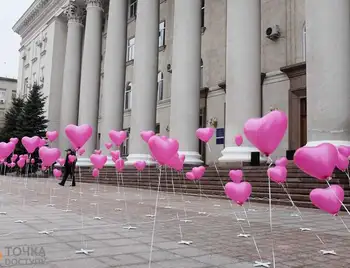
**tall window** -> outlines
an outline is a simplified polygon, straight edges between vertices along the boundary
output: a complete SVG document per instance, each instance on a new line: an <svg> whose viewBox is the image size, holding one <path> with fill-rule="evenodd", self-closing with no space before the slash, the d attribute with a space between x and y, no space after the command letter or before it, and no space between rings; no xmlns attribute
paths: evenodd
<svg viewBox="0 0 350 268"><path fill-rule="evenodd" d="M0 89L0 101L2 104L5 103L6 97L6 89Z"/></svg>
<svg viewBox="0 0 350 268"><path fill-rule="evenodd" d="M131 18L132 18L136 17L137 11L137 0L129 0L128 7L128 17Z"/></svg>
<svg viewBox="0 0 350 268"><path fill-rule="evenodd" d="M126 129L123 130L127 132L127 137L124 142L121 146L121 153L123 157L128 156L129 152L128 154L129 142L129 138L130 128Z"/></svg>
<svg viewBox="0 0 350 268"><path fill-rule="evenodd" d="M130 82L128 82L125 89L124 104L124 110L132 109L131 108L131 104L132 104L131 100L132 96L132 83Z"/></svg>
<svg viewBox="0 0 350 268"><path fill-rule="evenodd" d="M201 0L201 27L204 27L205 21L205 0Z"/></svg>
<svg viewBox="0 0 350 268"><path fill-rule="evenodd" d="M158 91L157 97L158 95L158 101L160 101L164 99L163 81L163 74L162 72L158 72L158 79L157 77L158 84L158 88L157 93Z"/></svg>
<svg viewBox="0 0 350 268"><path fill-rule="evenodd" d="M201 58L200 65L200 89L203 88L203 81L204 77L203 72L204 66L203 61Z"/></svg>
<svg viewBox="0 0 350 268"><path fill-rule="evenodd" d="M128 39L127 48L127 61L135 60L134 59L134 55L135 41L135 37L131 37L133 38Z"/></svg>
<svg viewBox="0 0 350 268"><path fill-rule="evenodd" d="M40 82L44 82L44 72L45 68L43 65L40 70Z"/></svg>
<svg viewBox="0 0 350 268"><path fill-rule="evenodd" d="M163 22L160 22L159 27L159 47L161 47L165 45L165 21L161 21Z"/></svg>
<svg viewBox="0 0 350 268"><path fill-rule="evenodd" d="M302 34L302 48L303 56L303 60L306 61L306 24L304 24Z"/></svg>
<svg viewBox="0 0 350 268"><path fill-rule="evenodd" d="M28 76L26 79L25 77L23 88L23 94L26 95L27 95L27 91L29 86L29 81Z"/></svg>
<svg viewBox="0 0 350 268"><path fill-rule="evenodd" d="M35 71L33 74L33 82L32 80L33 84L37 84L37 76Z"/></svg>

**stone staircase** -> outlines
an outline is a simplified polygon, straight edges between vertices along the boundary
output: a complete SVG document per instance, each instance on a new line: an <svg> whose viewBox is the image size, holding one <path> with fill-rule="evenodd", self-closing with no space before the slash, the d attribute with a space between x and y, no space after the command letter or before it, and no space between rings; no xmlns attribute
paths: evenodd
<svg viewBox="0 0 350 268"><path fill-rule="evenodd" d="M204 176L199 182L188 181L184 177L185 172L189 171L191 167L186 167L183 173L176 172L169 169L162 169L160 177L160 190L191 195L200 195L209 197L226 198L223 189L223 185L230 181L228 174L230 167L220 167L208 166ZM309 199L309 194L311 190L318 187L321 188L326 188L326 182L322 182L307 175L301 171L293 164L288 164L288 177L285 189L281 186L271 181L272 203L291 206L291 202L286 193L287 191L297 206L304 207L313 207ZM126 187L149 189L157 190L160 171L155 167L148 167L140 174L136 171L134 167L127 167L122 174L117 174L114 167L107 167L100 171L99 183L104 184L118 185ZM244 179L252 184L253 190L251 201L268 203L268 193L267 166L243 166ZM350 206L350 192L349 181L346 175L338 171L335 171L331 184L341 184L345 191L345 198L344 203ZM87 167L81 167L77 172L77 180L79 183L80 177L82 182L91 183L96 183L98 180L92 177L92 169Z"/></svg>

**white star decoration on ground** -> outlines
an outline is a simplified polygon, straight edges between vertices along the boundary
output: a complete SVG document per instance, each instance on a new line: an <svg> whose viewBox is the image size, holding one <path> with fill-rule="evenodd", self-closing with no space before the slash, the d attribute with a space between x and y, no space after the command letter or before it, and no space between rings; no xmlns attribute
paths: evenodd
<svg viewBox="0 0 350 268"><path fill-rule="evenodd" d="M220 205L218 204L214 204L214 207L220 207Z"/></svg>
<svg viewBox="0 0 350 268"><path fill-rule="evenodd" d="M26 223L28 221L24 220L17 220L13 223Z"/></svg>
<svg viewBox="0 0 350 268"><path fill-rule="evenodd" d="M193 241L188 241L182 240L178 242L178 244L185 245L189 245L193 244Z"/></svg>
<svg viewBox="0 0 350 268"><path fill-rule="evenodd" d="M173 207L169 206L166 206L163 208L167 209L171 209Z"/></svg>
<svg viewBox="0 0 350 268"><path fill-rule="evenodd" d="M297 213L293 213L289 216L294 217L299 217L301 216Z"/></svg>
<svg viewBox="0 0 350 268"><path fill-rule="evenodd" d="M72 202L76 202L78 200L76 199L71 199Z"/></svg>
<svg viewBox="0 0 350 268"><path fill-rule="evenodd" d="M248 212L255 212L257 210L250 208L249 207Z"/></svg>
<svg viewBox="0 0 350 268"><path fill-rule="evenodd" d="M154 218L156 216L152 214L147 214L146 217L150 218Z"/></svg>
<svg viewBox="0 0 350 268"><path fill-rule="evenodd" d="M191 203L191 201L185 201L185 203Z"/></svg>
<svg viewBox="0 0 350 268"><path fill-rule="evenodd" d="M65 212L71 212L73 210L66 209L61 211Z"/></svg>
<svg viewBox="0 0 350 268"><path fill-rule="evenodd" d="M125 226L127 227L123 227L123 229L132 230L137 229L137 227L129 226Z"/></svg>
<svg viewBox="0 0 350 268"><path fill-rule="evenodd" d="M300 231L304 232L307 231L311 231L311 229L309 228L300 228Z"/></svg>
<svg viewBox="0 0 350 268"><path fill-rule="evenodd" d="M237 237L249 238L250 236L250 234L241 234L237 235Z"/></svg>
<svg viewBox="0 0 350 268"><path fill-rule="evenodd" d="M79 254L89 255L89 254L94 252L94 250L81 249L79 250L78 250L74 253Z"/></svg>
<svg viewBox="0 0 350 268"><path fill-rule="evenodd" d="M187 223L191 223L193 221L191 220L185 219L183 220L179 220L182 222Z"/></svg>
<svg viewBox="0 0 350 268"><path fill-rule="evenodd" d="M0 212L0 215L7 215L7 212Z"/></svg>
<svg viewBox="0 0 350 268"><path fill-rule="evenodd" d="M144 202L138 202L139 206L140 205L144 204Z"/></svg>
<svg viewBox="0 0 350 268"><path fill-rule="evenodd" d="M242 218L237 218L238 223L239 222L244 221L246 220Z"/></svg>
<svg viewBox="0 0 350 268"><path fill-rule="evenodd" d="M320 250L320 252L324 255L337 255L337 253L333 250Z"/></svg>
<svg viewBox="0 0 350 268"><path fill-rule="evenodd" d="M56 205L54 204L47 204L48 207L54 207Z"/></svg>
<svg viewBox="0 0 350 268"><path fill-rule="evenodd" d="M92 219L97 220L102 220L103 218L104 217L99 217L97 216Z"/></svg>
<svg viewBox="0 0 350 268"><path fill-rule="evenodd" d="M54 232L51 230L46 230L38 232L40 234L50 235Z"/></svg>
<svg viewBox="0 0 350 268"><path fill-rule="evenodd" d="M252 266L257 267L262 267L269 268L271 264L270 262L255 261L254 265Z"/></svg>
<svg viewBox="0 0 350 268"><path fill-rule="evenodd" d="M208 213L206 212L198 212L199 215L206 215Z"/></svg>
<svg viewBox="0 0 350 268"><path fill-rule="evenodd" d="M122 211L122 209L120 208L115 208L115 211Z"/></svg>

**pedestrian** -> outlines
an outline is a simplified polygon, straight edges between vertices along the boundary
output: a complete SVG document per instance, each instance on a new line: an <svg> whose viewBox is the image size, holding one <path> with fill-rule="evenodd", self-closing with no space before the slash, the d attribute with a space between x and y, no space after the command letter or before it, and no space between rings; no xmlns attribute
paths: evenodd
<svg viewBox="0 0 350 268"><path fill-rule="evenodd" d="M75 179L75 173L76 159L72 162L70 161L69 156L72 155L76 156L76 155L75 151L71 149L67 149L66 151L67 153L64 166L64 174L62 180L59 184L59 185L64 186L68 176L71 176L72 180L72 182L71 186L74 187L76 186Z"/></svg>

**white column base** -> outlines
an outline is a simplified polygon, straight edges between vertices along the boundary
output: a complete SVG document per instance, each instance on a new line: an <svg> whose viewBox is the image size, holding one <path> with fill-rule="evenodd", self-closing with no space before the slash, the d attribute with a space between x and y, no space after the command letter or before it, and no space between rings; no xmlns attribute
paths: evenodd
<svg viewBox="0 0 350 268"><path fill-rule="evenodd" d="M76 165L80 167L89 167L93 166L89 158L82 158L84 157L80 158L78 157Z"/></svg>
<svg viewBox="0 0 350 268"><path fill-rule="evenodd" d="M221 152L222 156L217 160L222 163L229 162L250 162L251 160L251 152L258 152L258 149L257 149L253 147L239 147L235 146L237 147L225 147L223 151ZM266 160L267 159L260 154L260 160L261 162L265 162Z"/></svg>
<svg viewBox="0 0 350 268"><path fill-rule="evenodd" d="M332 144L337 147L342 145L346 146L350 146L350 141L333 140L323 140L321 141L311 141L309 142L304 146L309 147L314 147L324 143L328 143Z"/></svg>
<svg viewBox="0 0 350 268"><path fill-rule="evenodd" d="M138 161L145 161L147 165L155 165L157 164L152 158L149 154L130 154L129 156L128 154L127 161L126 160L125 165L133 165Z"/></svg>
<svg viewBox="0 0 350 268"><path fill-rule="evenodd" d="M185 157L184 164L193 165L199 165L203 164L203 161L201 160L201 156L198 152L190 151L179 151L178 154L181 155L185 155Z"/></svg>

